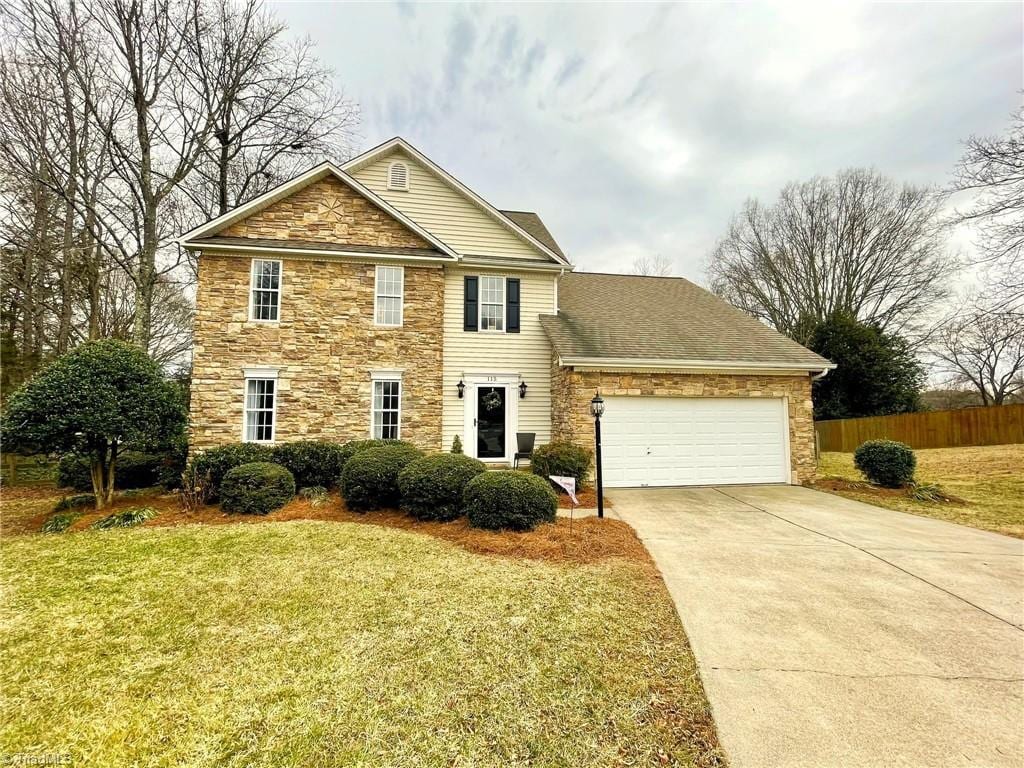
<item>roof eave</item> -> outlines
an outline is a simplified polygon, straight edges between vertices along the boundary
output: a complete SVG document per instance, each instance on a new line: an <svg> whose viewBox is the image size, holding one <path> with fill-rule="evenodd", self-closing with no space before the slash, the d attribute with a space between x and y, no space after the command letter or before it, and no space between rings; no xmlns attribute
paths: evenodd
<svg viewBox="0 0 1024 768"><path fill-rule="evenodd" d="M364 261L387 260L434 263L445 263L458 262L459 258L441 253L436 256L423 256L397 253L385 253L361 251L346 251L334 249L313 249L267 246L212 243L206 243L199 241L181 242L182 247L191 250L264 254L273 254L284 257L307 256L327 259L360 260Z"/></svg>
<svg viewBox="0 0 1024 768"><path fill-rule="evenodd" d="M594 357L571 355L559 355L559 365L569 367L591 369L621 368L626 369L655 369L702 372L715 371L736 371L747 370L765 373L776 371L784 373L801 372L820 372L834 369L836 365L828 361L799 363L760 361L638 358Z"/></svg>

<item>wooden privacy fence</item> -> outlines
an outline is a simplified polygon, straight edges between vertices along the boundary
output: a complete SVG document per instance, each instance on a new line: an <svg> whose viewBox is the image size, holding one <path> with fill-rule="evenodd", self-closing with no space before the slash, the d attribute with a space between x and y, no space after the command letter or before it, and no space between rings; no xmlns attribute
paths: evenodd
<svg viewBox="0 0 1024 768"><path fill-rule="evenodd" d="M852 452L864 441L874 439L889 439L903 442L916 449L1024 443L1024 404L923 412L886 416L814 422L819 451Z"/></svg>

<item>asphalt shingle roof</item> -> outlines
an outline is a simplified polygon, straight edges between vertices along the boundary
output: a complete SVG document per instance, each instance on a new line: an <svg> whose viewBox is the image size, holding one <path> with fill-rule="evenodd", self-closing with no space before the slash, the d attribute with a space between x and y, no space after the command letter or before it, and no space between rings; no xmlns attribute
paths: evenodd
<svg viewBox="0 0 1024 768"><path fill-rule="evenodd" d="M566 257L539 216L533 212L501 210L501 213L511 220L518 226L562 258Z"/></svg>
<svg viewBox="0 0 1024 768"><path fill-rule="evenodd" d="M807 366L809 370L829 366L825 359L732 306L713 294L685 279L590 273L567 273L559 279L559 314L541 316L542 325L557 353L562 357L626 359L776 364L788 366Z"/></svg>

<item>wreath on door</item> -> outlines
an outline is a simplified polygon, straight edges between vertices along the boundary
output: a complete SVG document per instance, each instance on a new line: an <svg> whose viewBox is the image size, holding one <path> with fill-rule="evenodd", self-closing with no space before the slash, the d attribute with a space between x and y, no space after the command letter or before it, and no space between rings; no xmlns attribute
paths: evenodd
<svg viewBox="0 0 1024 768"><path fill-rule="evenodd" d="M502 405L502 398L499 391L495 390L483 395L481 401L485 409L490 412L500 408Z"/></svg>

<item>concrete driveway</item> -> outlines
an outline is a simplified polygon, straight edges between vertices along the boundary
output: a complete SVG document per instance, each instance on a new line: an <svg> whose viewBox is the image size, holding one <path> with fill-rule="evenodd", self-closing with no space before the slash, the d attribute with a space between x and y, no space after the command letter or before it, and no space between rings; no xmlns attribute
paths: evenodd
<svg viewBox="0 0 1024 768"><path fill-rule="evenodd" d="M1024 766L1024 541L951 524L886 510L795 486L735 486L720 488L614 490L614 513L636 529L662 571L694 650L724 746L734 768L753 766L843 766Z"/></svg>

